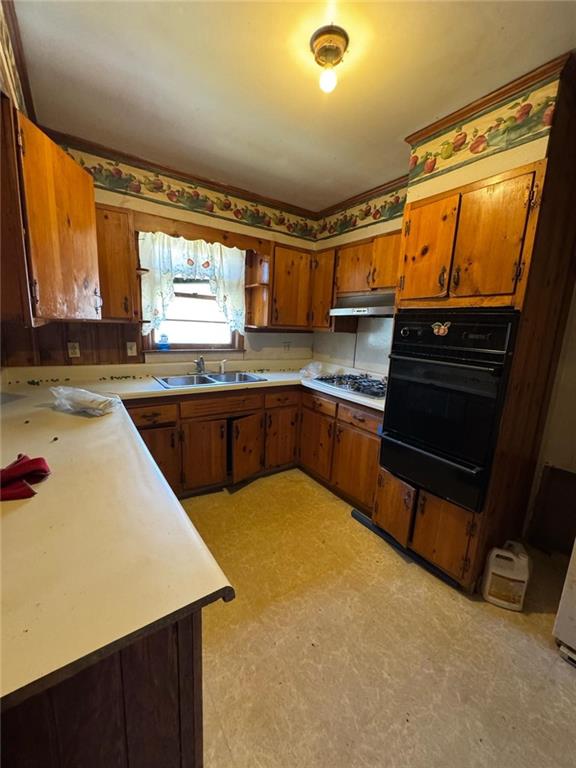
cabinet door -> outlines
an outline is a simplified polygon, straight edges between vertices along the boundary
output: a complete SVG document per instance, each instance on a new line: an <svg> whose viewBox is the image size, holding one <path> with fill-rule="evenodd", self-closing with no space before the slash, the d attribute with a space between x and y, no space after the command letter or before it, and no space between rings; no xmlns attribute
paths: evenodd
<svg viewBox="0 0 576 768"><path fill-rule="evenodd" d="M409 545L413 550L457 580L462 578L467 569L467 555L470 537L473 531L474 513L473 513L421 490L419 496L412 539Z"/></svg>
<svg viewBox="0 0 576 768"><path fill-rule="evenodd" d="M373 516L373 521L403 546L407 546L414 509L416 493L414 488L396 477L381 467L378 472L378 477Z"/></svg>
<svg viewBox="0 0 576 768"><path fill-rule="evenodd" d="M140 435L151 453L163 475L174 490L177 490L180 486L181 474L181 460L179 436L177 428L173 427L168 427L164 428L151 428L140 431Z"/></svg>
<svg viewBox="0 0 576 768"><path fill-rule="evenodd" d="M310 282L310 261L311 257L309 253L281 247L276 247L274 254L274 270L272 312L272 326L308 327L309 322Z"/></svg>
<svg viewBox="0 0 576 768"><path fill-rule="evenodd" d="M101 304L99 284L94 192L93 181L89 174L23 115L18 115L18 122L22 140L21 163L23 194L25 202L29 269L33 288L33 312L36 318L48 320L95 320L101 317Z"/></svg>
<svg viewBox="0 0 576 768"><path fill-rule="evenodd" d="M137 277L137 262L132 215L130 211L108 209L96 206L96 217L99 273L102 302L102 316L107 319L126 320L137 318L136 303L138 286Z"/></svg>
<svg viewBox="0 0 576 768"><path fill-rule="evenodd" d="M374 244L372 261L371 284L371 289L395 288L398 282L399 260L401 240L401 235L399 231L391 234L378 237L374 240Z"/></svg>
<svg viewBox="0 0 576 768"><path fill-rule="evenodd" d="M534 181L534 173L528 173L511 178L462 194L452 271L450 294L456 296L482 296L514 294L521 268L523 247L528 218L531 210L530 197Z"/></svg>
<svg viewBox="0 0 576 768"><path fill-rule="evenodd" d="M264 413L258 413L236 419L233 423L232 464L233 483L237 483L256 475L262 471L264 463Z"/></svg>
<svg viewBox="0 0 576 768"><path fill-rule="evenodd" d="M337 424L336 431L332 472L332 483L339 491L355 500L364 507L371 510L373 505L376 487L380 441L378 437L346 425Z"/></svg>
<svg viewBox="0 0 576 768"><path fill-rule="evenodd" d="M336 290L337 294L353 292L364 292L370 290L371 285L370 281L371 277L372 264L373 242L339 248L338 253L336 271Z"/></svg>
<svg viewBox="0 0 576 768"><path fill-rule="evenodd" d="M300 463L313 474L327 481L330 479L333 445L334 418L303 408L300 435Z"/></svg>
<svg viewBox="0 0 576 768"><path fill-rule="evenodd" d="M183 487L190 490L207 486L224 484L227 478L227 448L226 431L227 423L225 419L191 421L182 423L183 437L182 464Z"/></svg>
<svg viewBox="0 0 576 768"><path fill-rule="evenodd" d="M332 303L334 284L335 251L331 250L312 255L312 287L310 311L310 324L312 328L322 329L330 327L330 310Z"/></svg>
<svg viewBox="0 0 576 768"><path fill-rule="evenodd" d="M267 470L295 463L297 450L298 406L269 409L266 413L266 449L265 453L266 459L265 463Z"/></svg>
<svg viewBox="0 0 576 768"><path fill-rule="evenodd" d="M405 217L402 246L402 259L400 269L401 274L399 299L435 298L446 296L448 291L449 276L456 228L459 200L459 195L455 194L427 204L411 204Z"/></svg>

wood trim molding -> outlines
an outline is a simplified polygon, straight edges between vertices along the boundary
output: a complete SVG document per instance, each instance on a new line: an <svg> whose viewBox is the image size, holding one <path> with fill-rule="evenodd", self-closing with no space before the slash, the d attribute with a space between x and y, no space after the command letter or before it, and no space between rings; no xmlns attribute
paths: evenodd
<svg viewBox="0 0 576 768"><path fill-rule="evenodd" d="M413 146L419 144L424 140L446 129L465 121L480 112L494 106L517 93L556 75L560 75L570 58L572 54L568 52L556 58L518 78L421 129L407 136L404 141Z"/></svg>
<svg viewBox="0 0 576 768"><path fill-rule="evenodd" d="M25 104L26 109L28 116L32 121L36 122L36 117L28 75L22 42L15 8L13 0L1 0L10 39L12 46Z"/></svg>
<svg viewBox="0 0 576 768"><path fill-rule="evenodd" d="M408 176L407 174L397 178L346 199L332 206L330 206L317 212L308 211L309 218L316 220L320 220L341 212L347 209L395 190L408 186Z"/></svg>

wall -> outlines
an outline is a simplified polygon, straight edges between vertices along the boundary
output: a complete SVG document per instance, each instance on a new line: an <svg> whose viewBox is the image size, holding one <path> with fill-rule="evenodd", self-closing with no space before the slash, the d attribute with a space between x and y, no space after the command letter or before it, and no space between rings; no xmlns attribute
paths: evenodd
<svg viewBox="0 0 576 768"><path fill-rule="evenodd" d="M358 330L356 334L346 333L314 333L312 353L313 359L338 368L353 368L380 376L388 374L389 356L392 338L393 318L363 318L358 320Z"/></svg>

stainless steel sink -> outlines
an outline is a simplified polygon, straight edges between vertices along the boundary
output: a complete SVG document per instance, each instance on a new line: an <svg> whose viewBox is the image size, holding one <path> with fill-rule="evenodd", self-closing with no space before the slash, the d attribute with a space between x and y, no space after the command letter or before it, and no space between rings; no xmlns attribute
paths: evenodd
<svg viewBox="0 0 576 768"><path fill-rule="evenodd" d="M191 374L191 375L160 377L155 377L160 384L166 388L170 388L194 386L212 384L216 383L208 376L203 374Z"/></svg>
<svg viewBox="0 0 576 768"><path fill-rule="evenodd" d="M210 378L219 383L243 383L265 381L265 378L252 374L241 372L228 372L230 373L216 374L209 374Z"/></svg>
<svg viewBox="0 0 576 768"><path fill-rule="evenodd" d="M265 378L252 374L241 372L231 372L222 374L194 374L179 376L155 377L158 382L165 388L172 388L191 387L214 384L227 383L246 383L262 381L266 381Z"/></svg>

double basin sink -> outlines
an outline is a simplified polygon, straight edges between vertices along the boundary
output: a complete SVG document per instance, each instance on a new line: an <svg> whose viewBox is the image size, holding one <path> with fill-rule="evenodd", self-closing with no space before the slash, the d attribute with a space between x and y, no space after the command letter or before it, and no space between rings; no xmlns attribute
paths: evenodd
<svg viewBox="0 0 576 768"><path fill-rule="evenodd" d="M266 381L264 377L242 372L230 372L219 374L214 373L206 374L194 374L179 376L155 377L160 384L167 389L171 388L190 387L219 384L223 383L230 384L236 384Z"/></svg>

